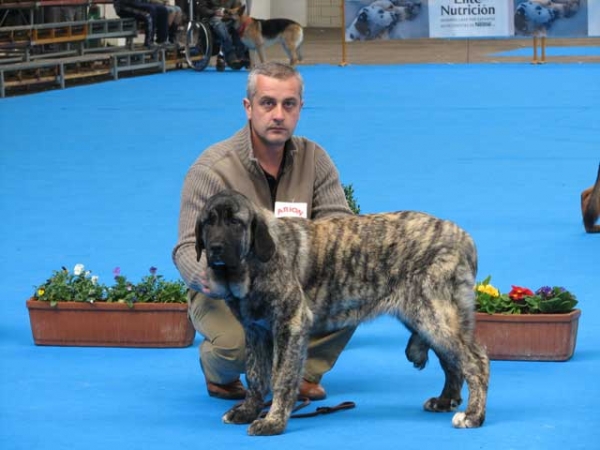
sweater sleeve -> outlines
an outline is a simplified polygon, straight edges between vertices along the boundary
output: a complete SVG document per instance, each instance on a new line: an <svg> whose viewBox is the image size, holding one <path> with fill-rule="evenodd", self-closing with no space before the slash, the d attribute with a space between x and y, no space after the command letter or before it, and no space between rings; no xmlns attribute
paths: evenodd
<svg viewBox="0 0 600 450"><path fill-rule="evenodd" d="M321 147L317 146L315 150L315 181L312 214L312 219L330 216L335 216L352 214L347 202L337 169L329 156Z"/></svg>
<svg viewBox="0 0 600 450"><path fill-rule="evenodd" d="M185 283L192 289L200 291L199 277L202 265L196 260L195 240L195 226L196 220L204 205L211 196L224 189L225 185L222 180L207 167L197 163L190 168L184 180L181 198L178 231L178 240L172 252L173 261Z"/></svg>

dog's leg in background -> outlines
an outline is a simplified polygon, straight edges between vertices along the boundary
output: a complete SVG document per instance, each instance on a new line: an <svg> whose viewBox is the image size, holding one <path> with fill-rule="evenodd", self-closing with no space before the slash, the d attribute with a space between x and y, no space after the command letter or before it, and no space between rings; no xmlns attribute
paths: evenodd
<svg viewBox="0 0 600 450"><path fill-rule="evenodd" d="M600 233L600 224L595 225L600 215L600 164L599 166L598 173L595 185L583 191L581 195L581 207L584 226L587 233Z"/></svg>
<svg viewBox="0 0 600 450"><path fill-rule="evenodd" d="M290 64L294 66L300 61L302 60L302 54L300 48L302 44L303 40L303 29L299 26L291 26L290 29L285 31L282 36L280 41L283 48L285 52L290 60Z"/></svg>
<svg viewBox="0 0 600 450"><path fill-rule="evenodd" d="M256 44L256 53L259 57L260 63L263 63L267 61L266 56L265 46L264 42L261 42Z"/></svg>

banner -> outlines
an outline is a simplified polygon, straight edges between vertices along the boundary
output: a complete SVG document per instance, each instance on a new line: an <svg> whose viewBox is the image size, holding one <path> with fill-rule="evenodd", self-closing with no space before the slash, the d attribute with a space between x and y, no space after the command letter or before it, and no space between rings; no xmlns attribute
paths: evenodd
<svg viewBox="0 0 600 450"><path fill-rule="evenodd" d="M600 0L345 0L345 13L344 22L346 41L357 41L386 39L435 38L452 38L519 37L535 35L553 37L577 37L600 36Z"/></svg>
<svg viewBox="0 0 600 450"><path fill-rule="evenodd" d="M429 37L438 38L461 37L489 37L508 36L513 34L513 4L504 0L429 0Z"/></svg>

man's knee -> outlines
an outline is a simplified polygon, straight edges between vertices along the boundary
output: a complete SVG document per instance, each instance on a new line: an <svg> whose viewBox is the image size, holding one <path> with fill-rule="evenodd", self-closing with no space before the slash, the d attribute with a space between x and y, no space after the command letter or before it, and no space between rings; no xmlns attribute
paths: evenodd
<svg viewBox="0 0 600 450"><path fill-rule="evenodd" d="M227 383L237 378L241 374L245 372L245 343L234 340L231 335L227 338L220 341L212 342L205 340L200 346L200 362L205 375L210 381L220 383Z"/></svg>

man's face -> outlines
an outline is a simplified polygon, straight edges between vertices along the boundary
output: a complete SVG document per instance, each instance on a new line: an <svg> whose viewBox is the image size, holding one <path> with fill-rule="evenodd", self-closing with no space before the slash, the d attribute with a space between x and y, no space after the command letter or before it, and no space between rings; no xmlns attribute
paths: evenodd
<svg viewBox="0 0 600 450"><path fill-rule="evenodd" d="M284 81L262 75L257 75L256 93L252 100L244 99L244 107L248 118L251 122L253 134L267 146L281 146L292 136L298 121L303 103L300 97L300 83L294 76Z"/></svg>

